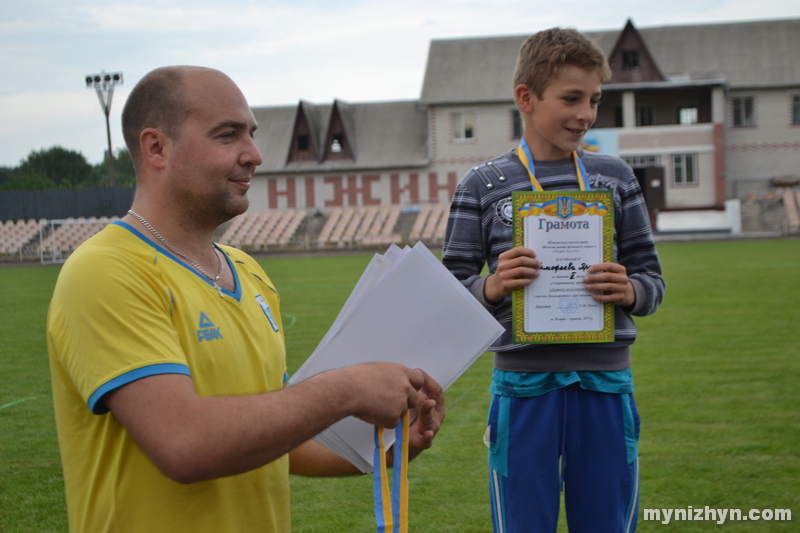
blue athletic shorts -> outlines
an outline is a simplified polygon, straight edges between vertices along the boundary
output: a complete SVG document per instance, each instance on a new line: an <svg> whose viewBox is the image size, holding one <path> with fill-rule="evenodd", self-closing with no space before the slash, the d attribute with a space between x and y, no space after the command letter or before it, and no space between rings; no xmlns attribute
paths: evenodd
<svg viewBox="0 0 800 533"><path fill-rule="evenodd" d="M626 533L635 531L638 512L638 457L639 417L632 394L615 394L584 390L577 383L533 397L511 397L494 395L491 402L486 439L489 447L489 464L492 517L495 533L556 533L559 513L560 493L563 487L568 526L571 533Z"/></svg>

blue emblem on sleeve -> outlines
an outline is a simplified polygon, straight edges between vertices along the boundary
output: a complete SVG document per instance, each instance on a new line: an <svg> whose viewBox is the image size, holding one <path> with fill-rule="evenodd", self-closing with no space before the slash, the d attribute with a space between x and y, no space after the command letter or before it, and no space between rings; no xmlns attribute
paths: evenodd
<svg viewBox="0 0 800 533"><path fill-rule="evenodd" d="M274 317L268 304L265 300L260 294L255 297L258 302L266 316L272 328L276 332L280 331L278 325Z"/></svg>

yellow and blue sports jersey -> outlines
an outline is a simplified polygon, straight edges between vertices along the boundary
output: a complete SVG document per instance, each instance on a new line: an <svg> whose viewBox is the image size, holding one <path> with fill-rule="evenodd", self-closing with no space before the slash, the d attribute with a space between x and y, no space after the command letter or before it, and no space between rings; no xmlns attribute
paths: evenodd
<svg viewBox="0 0 800 533"><path fill-rule="evenodd" d="M288 456L244 474L184 485L168 479L148 458L103 403L104 394L140 378L169 372L189 375L199 396L230 396L262 393L282 389L286 371L285 352L278 293L260 266L244 252L219 245L235 278L235 292L223 290L221 295L209 281L178 258L124 222L117 222L102 231L76 250L62 267L50 306L47 323L54 407L64 474L71 532L216 532L255 531L280 532L289 530Z"/></svg>

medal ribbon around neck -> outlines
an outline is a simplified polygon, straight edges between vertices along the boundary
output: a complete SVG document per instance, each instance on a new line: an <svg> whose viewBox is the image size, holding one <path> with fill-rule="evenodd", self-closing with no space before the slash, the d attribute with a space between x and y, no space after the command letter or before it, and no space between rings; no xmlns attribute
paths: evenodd
<svg viewBox="0 0 800 533"><path fill-rule="evenodd" d="M384 428L375 425L375 441L373 486L374 506L377 528L377 533L408 533L408 482L407 475L408 463L409 415L407 411L401 422L395 429L396 438L393 464L392 489L390 493L386 461L386 452L383 438Z"/></svg>
<svg viewBox="0 0 800 533"><path fill-rule="evenodd" d="M529 147L524 137L521 140L519 148L517 152L518 156L528 172L532 185L533 191L543 192L543 189L535 177L535 167L533 158ZM577 151L573 151L572 155L576 170L576 173L579 185L581 191L592 191L591 187L585 167L582 161L577 155Z"/></svg>

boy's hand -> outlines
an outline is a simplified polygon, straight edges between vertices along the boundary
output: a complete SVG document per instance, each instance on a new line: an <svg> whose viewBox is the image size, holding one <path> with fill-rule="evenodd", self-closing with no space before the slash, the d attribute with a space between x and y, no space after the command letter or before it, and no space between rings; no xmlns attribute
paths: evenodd
<svg viewBox="0 0 800 533"><path fill-rule="evenodd" d="M415 421L411 425L409 431L409 451L411 460L422 451L431 447L435 436L438 432L446 415L444 394L440 385L424 372L420 370L425 377L425 383L419 392L420 400L416 408L418 415Z"/></svg>
<svg viewBox="0 0 800 533"><path fill-rule="evenodd" d="M635 303L635 294L633 286L628 278L625 266L614 263L600 263L589 267L588 275L583 278L587 290L592 293L593 300L604 303L613 303L620 306L629 307Z"/></svg>
<svg viewBox="0 0 800 533"><path fill-rule="evenodd" d="M541 263L533 250L519 246L503 252L499 257L496 272L486 278L484 286L484 296L487 302L494 304L512 294L513 290L518 287L528 285L538 276Z"/></svg>

